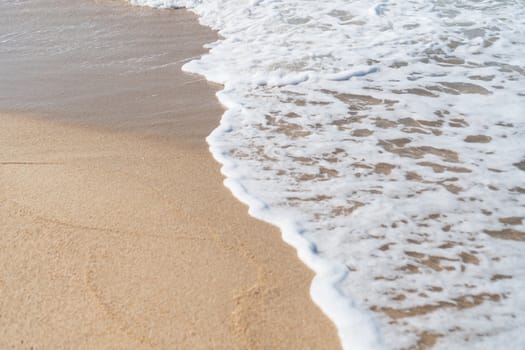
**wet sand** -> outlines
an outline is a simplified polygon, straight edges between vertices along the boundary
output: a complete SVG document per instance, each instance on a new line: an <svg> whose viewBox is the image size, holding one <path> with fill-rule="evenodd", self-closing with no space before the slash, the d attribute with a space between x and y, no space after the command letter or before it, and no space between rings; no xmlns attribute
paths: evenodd
<svg viewBox="0 0 525 350"><path fill-rule="evenodd" d="M100 29L119 22L118 37L105 34L109 41L130 39L126 46L103 57L91 57L82 64L72 63L86 53L81 45L64 56L28 54L15 43L11 51L0 51L2 74L10 79L1 81L0 116L0 219L2 231L0 237L0 348L86 348L242 349L261 348L284 349L329 349L340 348L335 328L312 302L308 293L312 273L298 260L294 251L283 243L277 229L247 216L247 208L234 199L223 186L218 164L211 157L203 138L218 122L222 110L213 97L215 89L197 77L181 74L177 65L163 65L162 61L173 62L170 50L150 61L142 59L138 51L147 41L149 54L170 46L182 60L203 52L201 43L214 40L214 34L197 25L194 17L186 12L159 11L132 8L119 2L93 2L36 1L25 13L32 19L39 12L62 8L63 15L43 17L56 24L63 18L72 23L94 23L87 19L95 14L97 24L89 29L100 37ZM129 51L137 57L132 66L144 67L125 75ZM75 12L63 10L68 6L79 6ZM15 32L16 14L10 17ZM43 25L39 19L25 24ZM176 23L188 25L183 32ZM162 32L152 24L163 25Z"/></svg>

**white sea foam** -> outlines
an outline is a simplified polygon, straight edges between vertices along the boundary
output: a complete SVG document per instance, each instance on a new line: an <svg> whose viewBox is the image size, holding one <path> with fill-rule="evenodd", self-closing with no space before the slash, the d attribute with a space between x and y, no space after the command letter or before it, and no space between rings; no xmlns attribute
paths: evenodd
<svg viewBox="0 0 525 350"><path fill-rule="evenodd" d="M435 349L466 348L525 348L525 225L525 7L523 0L457 1L427 0L396 1L342 0L318 1L302 0L130 0L135 4L163 7L185 6L199 14L202 23L220 31L224 39L209 45L211 53L184 66L187 71L203 74L208 80L225 84L218 96L227 109L218 128L207 138L214 156L222 163L227 185L238 198L250 206L250 214L281 227L284 239L296 248L301 259L317 273L311 288L312 297L336 324L345 349L409 348L435 345Z"/></svg>

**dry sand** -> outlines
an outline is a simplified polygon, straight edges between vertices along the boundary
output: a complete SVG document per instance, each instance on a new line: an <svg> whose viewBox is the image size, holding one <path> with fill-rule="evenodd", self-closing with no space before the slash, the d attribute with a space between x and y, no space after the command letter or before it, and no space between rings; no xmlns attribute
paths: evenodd
<svg viewBox="0 0 525 350"><path fill-rule="evenodd" d="M137 107L126 104L131 98L114 83L114 96L104 104L120 113L112 118L89 118L93 110L103 111L105 95L82 94L88 99L60 100L61 94L51 94L41 101L60 101L54 104L39 103L14 105L16 98L0 100L0 107L11 112L0 114L0 341L0 348L41 349L128 349L132 348L187 349L334 349L340 347L335 328L310 299L309 286L312 274L296 257L295 252L283 242L277 229L249 217L246 209L223 187L219 167L208 152L204 137L218 121L221 109L212 98L213 89L193 76L170 79L174 91L189 89L190 93L165 95L158 98L176 100L169 116L154 113L154 102L132 119ZM147 21L142 16L159 16L158 12L137 10L146 27L131 26L147 32ZM30 78L14 74L10 81L24 96L21 82ZM189 58L201 44L190 40L184 47ZM155 84L144 83L144 90L132 89L130 94L150 94ZM196 39L211 34L193 24ZM96 91L95 79L104 84L105 74L85 83ZM140 84L144 77L137 74L135 83ZM41 110L45 117L33 115Z"/></svg>
<svg viewBox="0 0 525 350"><path fill-rule="evenodd" d="M172 349L223 348L324 349L337 348L338 341L333 327L310 299L308 291L312 274L298 261L293 250L282 242L276 229L247 216L245 207L236 201L223 186L218 164L212 159L204 144L199 147L98 130L91 130L21 117L1 115L0 120L0 219L2 223L0 267L0 347L37 348L157 348Z"/></svg>

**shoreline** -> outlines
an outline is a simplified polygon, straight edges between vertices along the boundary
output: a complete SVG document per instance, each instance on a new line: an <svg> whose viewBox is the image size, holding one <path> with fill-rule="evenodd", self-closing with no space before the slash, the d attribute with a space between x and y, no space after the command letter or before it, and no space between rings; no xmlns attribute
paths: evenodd
<svg viewBox="0 0 525 350"><path fill-rule="evenodd" d="M59 103L49 110L37 104L25 109L9 108L9 101L2 101L0 120L3 126L0 132L0 216L3 226L0 285L4 296L1 302L2 347L85 348L257 348L324 349L341 348L335 327L311 300L309 288L313 273L299 261L295 251L283 242L278 229L248 216L246 207L235 199L223 185L218 164L209 152L204 137L218 124L221 108L213 98L214 89L199 78L179 72L168 80L177 88L168 92L175 104L163 106L161 112L172 111L167 117L142 118L152 110L138 112L127 102L138 96L137 91L115 90L122 81L105 85L105 89L119 98L100 100L97 94L85 94L79 105ZM145 22L164 16L178 16L124 5ZM202 54L202 43L193 40L180 48L189 59L197 49ZM198 25L192 14L194 22L191 27L193 38L211 38L210 31ZM82 86L98 93L96 83L105 82L102 74L90 80L82 79ZM92 111L104 111L106 107L119 112L107 118ZM53 91L52 80L42 82L44 92ZM162 88L164 86L146 83L143 90ZM80 118L90 113L96 118L85 120ZM61 61L46 62L51 68ZM153 82L163 71L155 71ZM176 96L177 91L185 91L186 95ZM133 78L142 83L140 74ZM164 102L170 96L159 96ZM155 103L145 105L154 109Z"/></svg>
<svg viewBox="0 0 525 350"><path fill-rule="evenodd" d="M1 241L5 254L1 258L3 295L1 326L3 330L2 346L32 346L39 347L110 348L118 344L122 347L187 348L339 348L338 339L334 327L310 299L308 287L313 274L297 259L292 248L284 244L277 229L248 216L244 205L235 200L222 185L219 168L205 147L185 147L169 141L62 125L56 122L30 119L22 116L0 115L3 127L0 133L2 151L0 184L1 216L5 231Z"/></svg>

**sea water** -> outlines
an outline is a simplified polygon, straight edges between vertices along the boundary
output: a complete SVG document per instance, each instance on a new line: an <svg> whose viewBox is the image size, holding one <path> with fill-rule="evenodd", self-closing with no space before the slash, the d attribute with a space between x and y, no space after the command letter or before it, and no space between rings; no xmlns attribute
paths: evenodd
<svg viewBox="0 0 525 350"><path fill-rule="evenodd" d="M183 66L186 71L204 75L208 80L225 85L217 97L227 108L217 129L207 138L214 157L222 163L227 186L241 200L249 205L252 215L281 227L284 239L296 248L301 259L317 273L311 288L312 297L337 326L344 349L413 348L525 349L525 68L525 2L520 0L458 1L430 0L334 0L322 1L300 0L131 0L135 4L163 7L187 7L198 14L202 23L218 30L224 39L209 45L210 53Z"/></svg>

